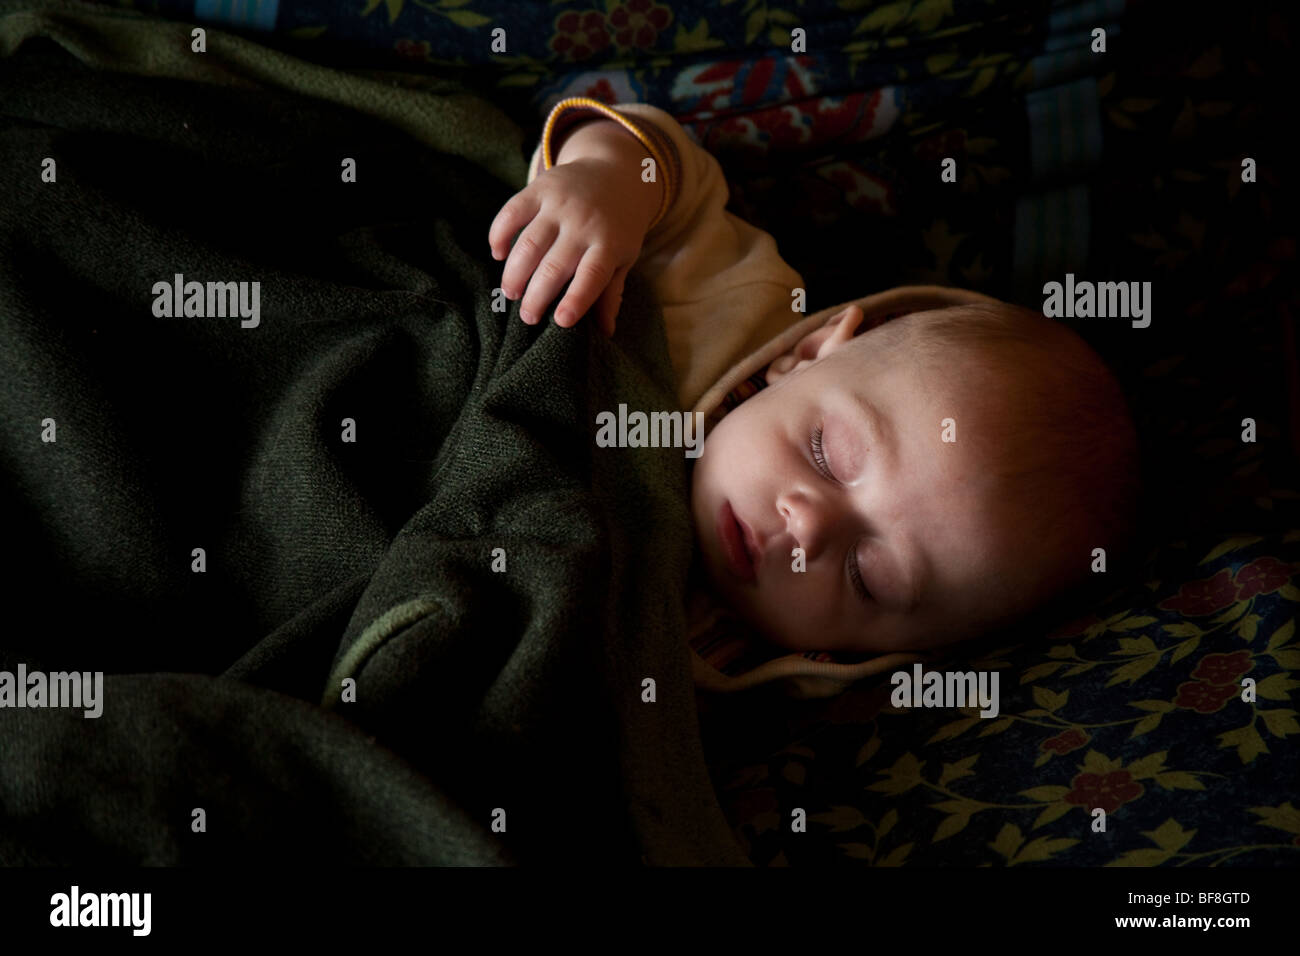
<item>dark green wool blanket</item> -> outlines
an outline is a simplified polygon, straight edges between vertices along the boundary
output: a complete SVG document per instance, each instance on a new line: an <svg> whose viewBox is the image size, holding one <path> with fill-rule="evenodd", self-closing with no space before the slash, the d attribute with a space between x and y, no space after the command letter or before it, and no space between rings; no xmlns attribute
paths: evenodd
<svg viewBox="0 0 1300 956"><path fill-rule="evenodd" d="M681 449L597 448L594 421L601 410L675 408L662 322L645 284L632 275L612 342L588 319L572 330L522 324L516 309L493 311L501 267L488 254L487 226L523 180L526 136L497 109L451 82L399 83L325 70L209 28L207 55L189 54L189 27L112 9L29 2L0 4L0 516L8 556L0 665L25 705L0 696L0 864L248 864L746 863L714 797L701 746L684 629L684 593L692 550L686 460ZM51 674L104 673L99 717L60 703ZM356 183L342 181L346 159L355 160Z"/></svg>

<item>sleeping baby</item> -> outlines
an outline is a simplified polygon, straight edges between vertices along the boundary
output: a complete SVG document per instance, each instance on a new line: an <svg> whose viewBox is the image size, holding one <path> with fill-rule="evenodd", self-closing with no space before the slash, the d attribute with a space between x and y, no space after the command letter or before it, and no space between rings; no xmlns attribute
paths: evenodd
<svg viewBox="0 0 1300 956"><path fill-rule="evenodd" d="M694 144L671 116L655 107L571 98L554 106L530 165L529 184L502 207L488 234L494 257L505 260L502 287L527 322L538 322L567 282L568 290L554 311L556 324L569 328L591 309L604 332L614 334L625 275L633 266L648 279L661 307L682 410L702 413L707 424L703 452L691 468L691 508L699 546L690 635L697 685L730 691L776 680L797 696L825 696L860 678L1005 625L1091 585L1100 555L1112 565L1130 545L1138 490L1136 434L1119 385L1097 355L1074 332L1038 313L967 291L937 287L900 287L804 316L791 307L805 293L801 277L778 254L774 238L724 210L729 192L717 160Z"/></svg>

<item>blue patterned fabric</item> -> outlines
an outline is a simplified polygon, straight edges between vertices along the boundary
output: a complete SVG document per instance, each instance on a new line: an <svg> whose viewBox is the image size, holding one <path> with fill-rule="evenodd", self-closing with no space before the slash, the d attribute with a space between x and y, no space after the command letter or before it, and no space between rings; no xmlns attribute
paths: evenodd
<svg viewBox="0 0 1300 956"><path fill-rule="evenodd" d="M278 0L194 0L193 16L196 21L218 23L232 27L241 27L269 32L275 29L280 5Z"/></svg>

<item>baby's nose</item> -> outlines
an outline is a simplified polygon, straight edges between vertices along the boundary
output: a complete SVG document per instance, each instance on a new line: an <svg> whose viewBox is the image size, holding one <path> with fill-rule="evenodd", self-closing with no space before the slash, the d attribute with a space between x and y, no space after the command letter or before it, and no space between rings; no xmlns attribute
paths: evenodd
<svg viewBox="0 0 1300 956"><path fill-rule="evenodd" d="M830 529L834 523L834 517L826 500L813 500L803 495L791 495L778 501L778 510L782 515L786 529L793 539L792 547L801 547L807 560L814 560L826 546Z"/></svg>

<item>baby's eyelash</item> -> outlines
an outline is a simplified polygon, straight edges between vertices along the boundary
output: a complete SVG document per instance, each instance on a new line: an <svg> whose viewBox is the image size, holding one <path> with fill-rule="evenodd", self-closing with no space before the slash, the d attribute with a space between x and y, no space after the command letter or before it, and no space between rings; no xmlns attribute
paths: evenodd
<svg viewBox="0 0 1300 956"><path fill-rule="evenodd" d="M822 440L824 425L820 422L814 429L811 440L811 446L813 458L819 469L829 480L834 480L823 452Z"/></svg>
<svg viewBox="0 0 1300 956"><path fill-rule="evenodd" d="M810 443L813 457L819 469L829 480L834 481L834 477L830 470L824 454L822 443L824 424L819 422L812 434ZM849 576L855 591L862 600L869 603L873 598L862 579L856 558L856 550L851 550L846 557L846 564Z"/></svg>
<svg viewBox="0 0 1300 956"><path fill-rule="evenodd" d="M861 577L860 572L856 558L856 550L849 551L846 561L849 575L855 590L864 601L868 601L872 600L871 592L866 587Z"/></svg>

